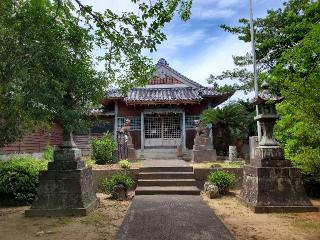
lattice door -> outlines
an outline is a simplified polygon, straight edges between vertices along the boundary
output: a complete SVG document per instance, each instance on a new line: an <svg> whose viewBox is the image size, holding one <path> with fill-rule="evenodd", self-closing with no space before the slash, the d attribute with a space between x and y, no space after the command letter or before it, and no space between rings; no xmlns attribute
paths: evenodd
<svg viewBox="0 0 320 240"><path fill-rule="evenodd" d="M172 116L163 116L155 117L151 116L145 118L145 146L152 146L156 147L167 146L176 146L180 144L181 138L181 118L178 116Z"/></svg>

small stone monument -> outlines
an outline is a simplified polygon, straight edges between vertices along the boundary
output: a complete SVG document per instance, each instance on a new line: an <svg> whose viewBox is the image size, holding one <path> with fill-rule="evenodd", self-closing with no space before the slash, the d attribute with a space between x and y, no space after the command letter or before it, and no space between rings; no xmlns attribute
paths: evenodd
<svg viewBox="0 0 320 240"><path fill-rule="evenodd" d="M229 161L234 162L232 161L237 161L237 150L236 146L229 146Z"/></svg>
<svg viewBox="0 0 320 240"><path fill-rule="evenodd" d="M217 158L216 151L213 147L210 140L208 132L208 127L204 125L201 121L202 120L195 120L194 123L196 127L196 135L194 139L194 142L192 154L192 161L194 162L215 161Z"/></svg>
<svg viewBox="0 0 320 240"><path fill-rule="evenodd" d="M48 170L40 173L39 180L39 187L37 195L30 209L25 211L25 216L30 217L44 217L67 216L82 216L86 215L97 207L99 203L93 188L93 180L91 167L86 167L84 162L80 159L81 155L81 150L77 148L73 140L71 133L64 131L64 144L54 151L54 161L48 163Z"/></svg>
<svg viewBox="0 0 320 240"><path fill-rule="evenodd" d="M129 161L133 161L136 160L136 151L132 142L132 138L130 132L131 127L130 126L130 119L125 119L124 124L120 131L123 135L124 134L126 144L127 144L128 155L128 159Z"/></svg>
<svg viewBox="0 0 320 240"><path fill-rule="evenodd" d="M288 160L285 160L283 150L274 139L273 134L273 129L278 116L276 113L275 104L281 102L284 98L273 95L269 92L269 87L267 83L262 83L262 90L254 100L254 104L258 105L259 115L255 116L255 120L260 122L262 132L262 136L254 152L254 156L250 159L250 163L244 166L243 186L240 195L240 200L256 212L290 212L313 211L317 211L319 208L313 207L305 192L303 185L298 169L294 168Z"/></svg>

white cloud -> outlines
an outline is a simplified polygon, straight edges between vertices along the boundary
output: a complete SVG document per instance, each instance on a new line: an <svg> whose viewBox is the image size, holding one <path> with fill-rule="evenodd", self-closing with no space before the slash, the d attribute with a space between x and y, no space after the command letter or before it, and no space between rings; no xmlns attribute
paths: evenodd
<svg viewBox="0 0 320 240"><path fill-rule="evenodd" d="M113 11L118 14L122 13L123 12L133 12L137 13L138 11L137 5L133 3L129 0L83 0L82 2L87 5L92 6L95 11L103 12L104 11L107 9L109 9Z"/></svg>
<svg viewBox="0 0 320 240"><path fill-rule="evenodd" d="M235 10L237 6L235 5L240 2L242 1L240 0L197 0L193 2L192 13L192 18L203 19L210 19L227 18L232 16L235 15L236 11Z"/></svg>
<svg viewBox="0 0 320 240"><path fill-rule="evenodd" d="M215 9L217 8L210 9L199 7L194 7L192 10L192 16L193 18L202 19L216 19L227 18L233 16L235 13L236 12L231 9Z"/></svg>
<svg viewBox="0 0 320 240"><path fill-rule="evenodd" d="M209 74L217 75L221 73L222 71L234 68L235 66L233 62L232 55L240 55L244 54L250 50L250 45L242 42L235 36L222 36L219 38L217 40L206 48L201 51L195 56L191 59L185 59L184 63L185 63L181 70L186 75L190 78L197 81L202 84L207 85L206 79L211 75Z"/></svg>

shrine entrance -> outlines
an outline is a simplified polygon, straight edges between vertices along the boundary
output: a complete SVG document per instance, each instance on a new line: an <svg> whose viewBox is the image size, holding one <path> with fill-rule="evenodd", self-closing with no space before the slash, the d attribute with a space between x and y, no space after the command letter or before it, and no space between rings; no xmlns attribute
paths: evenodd
<svg viewBox="0 0 320 240"><path fill-rule="evenodd" d="M182 127L181 114L168 114L164 115L159 114L145 115L145 121L144 125L145 127L144 131L145 135L144 134L145 140L145 147L155 148L176 147L181 144L181 131Z"/></svg>

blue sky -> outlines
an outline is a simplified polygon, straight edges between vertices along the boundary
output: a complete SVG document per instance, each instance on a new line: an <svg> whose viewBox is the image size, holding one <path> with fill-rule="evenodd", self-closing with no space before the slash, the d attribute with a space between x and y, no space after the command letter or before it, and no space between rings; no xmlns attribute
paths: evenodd
<svg viewBox="0 0 320 240"><path fill-rule="evenodd" d="M165 58L173 68L190 78L204 85L208 85L206 79L212 74L219 74L224 70L233 68L232 55L240 55L251 51L250 44L239 41L237 37L223 31L219 26L220 24L237 25L239 18L248 18L249 13L248 6L248 0L193 0L192 17L187 22L183 22L176 17L173 21L166 26L164 30L167 36L167 40L159 46L157 52L148 55L156 62L161 57ZM84 0L85 3L93 6L95 10L102 11L109 8L117 12L128 11L136 11L136 7L128 0ZM266 15L268 9L276 9L282 6L283 0L253 0L254 17L262 17Z"/></svg>

